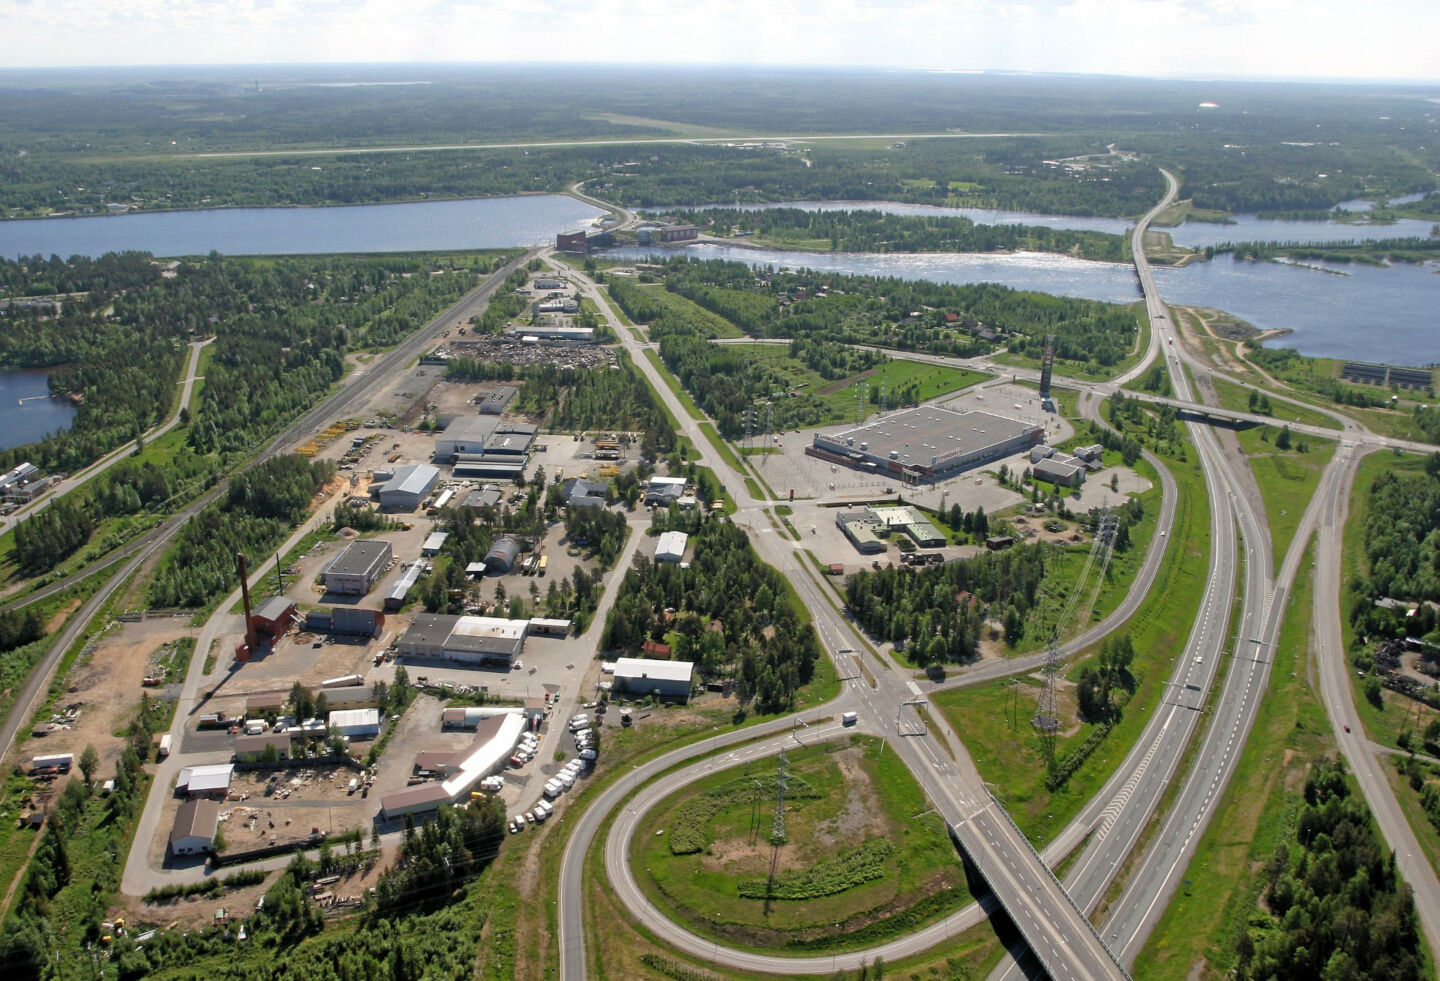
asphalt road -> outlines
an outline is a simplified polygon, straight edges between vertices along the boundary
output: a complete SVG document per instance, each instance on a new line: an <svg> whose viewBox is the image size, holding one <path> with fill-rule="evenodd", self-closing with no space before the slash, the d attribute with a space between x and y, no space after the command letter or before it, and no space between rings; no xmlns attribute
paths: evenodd
<svg viewBox="0 0 1440 981"><path fill-rule="evenodd" d="M892 665L875 662L869 666L878 686L873 690L861 683L852 659L866 654L831 654L848 684L863 725L888 737L896 752L919 779L986 879L994 884L997 897L1024 933L1054 978L1126 978L1125 972L1100 942L1097 932L1065 895L1049 869L1011 823L1000 815L963 748L950 747L953 758L922 728L902 732L905 700L921 700L920 686ZM640 348L632 332L617 327L617 334L726 489L739 508L736 520L750 525L759 553L788 576L812 613L817 630L829 651L858 650L863 646L832 602L821 594L814 570L794 557L794 544L781 540L764 520L762 531L754 532L765 503L752 499L742 479L724 460L714 458L707 440ZM573 837L562 864L560 893L563 898L560 921L562 978L584 978L586 958L581 904L583 853ZM789 970L789 959L764 955L756 968L755 955L712 945L715 961L742 969ZM588 283L585 291L610 323L618 323L606 298ZM833 957L838 966L858 967L872 952ZM916 953L935 942L922 934L903 939ZM608 795L587 810L585 820L602 820ZM659 771L653 763L639 769L635 778L641 781ZM664 926L657 913L645 919L651 929L680 929ZM684 949L695 949L705 941L687 936Z"/></svg>
<svg viewBox="0 0 1440 981"><path fill-rule="evenodd" d="M1399 873L1412 886L1419 923L1433 953L1440 950L1440 879L1402 811L1384 772L1388 765L1380 760L1368 741L1354 702L1348 675L1350 668L1342 637L1340 592L1343 534L1355 472L1363 451L1348 459L1340 477L1319 490L1325 501L1316 541L1312 638L1317 650L1321 693L1339 746L1368 803L1383 836L1394 851Z"/></svg>

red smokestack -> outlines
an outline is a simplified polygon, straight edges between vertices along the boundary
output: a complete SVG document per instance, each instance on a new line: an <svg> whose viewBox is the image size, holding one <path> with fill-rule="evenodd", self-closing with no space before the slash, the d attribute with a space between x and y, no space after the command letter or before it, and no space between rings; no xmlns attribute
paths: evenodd
<svg viewBox="0 0 1440 981"><path fill-rule="evenodd" d="M240 579L243 600L245 624L245 641L249 652L253 652L255 648L255 641L252 620L252 612L250 595L248 587L248 572L244 553L237 552L236 557L238 572Z"/></svg>

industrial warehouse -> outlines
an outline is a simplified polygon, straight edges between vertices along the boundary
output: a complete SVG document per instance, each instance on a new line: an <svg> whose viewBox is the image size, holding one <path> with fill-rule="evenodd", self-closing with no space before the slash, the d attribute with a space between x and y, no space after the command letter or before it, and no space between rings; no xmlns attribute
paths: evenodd
<svg viewBox="0 0 1440 981"><path fill-rule="evenodd" d="M401 656L464 662L477 665L508 666L521 652L529 626L529 620L513 620L489 617L436 614L416 614L410 627L396 643Z"/></svg>
<svg viewBox="0 0 1440 981"><path fill-rule="evenodd" d="M805 454L855 469L895 477L914 483L927 483L946 478L973 467L1026 450L1044 440L1044 427L979 411L958 412L936 406L923 406L886 416L862 426L834 434L816 433Z"/></svg>

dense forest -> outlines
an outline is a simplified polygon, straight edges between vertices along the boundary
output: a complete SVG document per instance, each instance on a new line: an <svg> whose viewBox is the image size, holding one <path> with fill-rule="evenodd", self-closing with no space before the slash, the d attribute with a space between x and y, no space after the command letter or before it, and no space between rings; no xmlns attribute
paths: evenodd
<svg viewBox="0 0 1440 981"><path fill-rule="evenodd" d="M1395 262L1425 263L1433 260L1440 251L1440 225L1436 225L1430 237L1377 240L1358 237L1321 243L1305 242L1229 242L1206 248L1206 254L1213 256L1229 253L1237 260L1269 260L1283 257L1297 260L1384 265Z"/></svg>
<svg viewBox="0 0 1440 981"><path fill-rule="evenodd" d="M0 468L7 469L27 460L44 471L75 471L160 421L171 407L190 325L204 329L201 317L187 324L171 301L177 292L148 254L131 252L68 260L35 256L16 260L0 259L0 283L10 296L58 296L61 313L21 308L0 310L0 365L26 368L51 367L50 390L75 397L78 407L70 428L34 445L0 451Z"/></svg>
<svg viewBox="0 0 1440 981"><path fill-rule="evenodd" d="M1431 190L1440 161L1426 104L1401 88L1072 77L1061 87L1045 76L763 69L645 68L426 67L426 85L314 85L357 76L348 68L266 68L258 80L248 69L115 70L17 76L0 86L0 206L10 215L103 208L109 202L152 208L293 204L334 204L558 190L583 179L600 195L641 207L798 200L899 200L1074 214L1139 215L1164 193L1156 161L1176 169L1197 206L1227 211L1310 214L1351 198ZM299 156L198 158L207 151L436 146L552 140L650 139L702 134L735 136L737 143L467 149ZM745 138L761 133L897 133L1015 133L1008 137L819 142L801 138L754 143ZM363 78L399 79L409 69L367 65Z"/></svg>
<svg viewBox="0 0 1440 981"><path fill-rule="evenodd" d="M732 346L716 345L697 335L676 332L660 338L659 352L661 359L711 419L725 439L740 439L746 432L746 412L768 401L773 429L781 431L819 425L831 419L830 409L814 391L793 391L790 382L774 367ZM798 340L792 343L792 354L828 380L842 379L879 366L886 358L877 352Z"/></svg>
<svg viewBox="0 0 1440 981"><path fill-rule="evenodd" d="M821 652L813 626L800 619L800 609L781 573L757 558L744 529L720 518L701 521L692 538L694 557L686 567L676 563L655 563L642 554L626 573L601 638L601 650L634 651L647 641L672 643L675 658L695 661L701 678L733 680L742 705L752 702L761 714L793 708L796 690L809 681ZM709 629L718 620L720 630Z"/></svg>
<svg viewBox="0 0 1440 981"><path fill-rule="evenodd" d="M1420 606L1415 623L1375 604L1375 600L1387 597L1407 602L1440 602L1440 452L1427 458L1424 472L1385 471L1376 476L1367 493L1362 543L1368 574L1354 576L1348 585L1350 619L1359 634L1376 637L1421 636L1435 635L1435 615L1428 606Z"/></svg>
<svg viewBox="0 0 1440 981"><path fill-rule="evenodd" d="M1320 759L1313 762L1304 789L1304 800L1290 845L1281 844L1266 866L1264 908L1254 911L1238 939L1236 976L1247 981L1312 981L1357 981L1362 978L1382 978L1405 981L1426 976L1412 891L1397 872L1395 855L1383 847L1364 801L1352 793L1342 760Z"/></svg>
<svg viewBox="0 0 1440 981"><path fill-rule="evenodd" d="M664 265L664 287L729 320L752 337L802 338L825 344L863 344L963 357L985 354L1001 343L1011 351L1037 359L1045 334L1056 334L1058 359L1098 369L1115 365L1130 352L1137 330L1136 316L1124 306L1020 291L993 284L953 285L816 272L757 270L742 262L671 259ZM617 286L618 277L611 277L611 291L624 308L641 288ZM985 341L981 332L986 327L998 337L995 342Z"/></svg>
<svg viewBox="0 0 1440 981"><path fill-rule="evenodd" d="M1092 260L1122 261L1126 255L1123 236L1094 232L1054 229L1042 226L977 224L969 218L940 216L903 216L868 210L838 211L815 211L790 208L754 210L725 209L681 210L676 217L718 237L732 237L738 232L752 234L779 248L828 248L833 251L883 253L1036 251L1065 253Z"/></svg>
<svg viewBox="0 0 1440 981"><path fill-rule="evenodd" d="M309 461L296 456L276 456L234 477L224 497L202 510L182 528L173 550L150 587L150 603L157 608L200 608L238 587L234 563L237 550L253 557L266 556L307 512L314 496L335 473L334 461Z"/></svg>
<svg viewBox="0 0 1440 981"><path fill-rule="evenodd" d="M1050 547L1034 544L915 570L890 566L876 571L862 570L846 579L845 596L848 609L869 635L904 647L907 658L917 665L964 663L977 657L981 632L986 619L1003 622L1008 642L1015 643L1024 634L1026 618L1036 604L1039 587L1045 575Z"/></svg>

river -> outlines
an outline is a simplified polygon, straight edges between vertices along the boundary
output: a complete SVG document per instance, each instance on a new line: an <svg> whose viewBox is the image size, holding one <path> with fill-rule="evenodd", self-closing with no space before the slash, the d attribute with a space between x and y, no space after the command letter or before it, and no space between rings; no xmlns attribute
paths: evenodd
<svg viewBox="0 0 1440 981"><path fill-rule="evenodd" d="M1238 261L1228 256L1179 268L1156 267L1158 288L1169 302L1223 309L1263 329L1289 329L1294 332L1272 342L1274 346L1293 347L1307 355L1418 365L1440 362L1440 331L1434 330L1434 307L1440 292L1440 264L1379 267L1357 264L1315 263L1308 266ZM648 256L682 254L787 268L804 268L867 276L890 276L950 283L996 282L1018 289L1113 302L1134 302L1140 298L1137 277L1129 264L1103 263L1044 253L986 254L909 254L805 253L701 244L679 250L613 249L605 254L615 258L642 259Z"/></svg>
<svg viewBox="0 0 1440 981"><path fill-rule="evenodd" d="M1361 239L1393 239L1429 236L1434 222L1406 218L1390 223L1368 223L1361 221L1278 221L1241 214L1224 223L1188 221L1176 227L1155 226L1157 231L1169 232L1174 243L1187 248L1199 249L1228 242L1284 242L1307 243ZM740 208L744 210L769 210L788 208L818 212L865 210L908 216L964 217L982 225L1031 225L1058 229L1126 235L1133 226L1131 220L1118 218L1052 215L981 208L956 208L888 201L798 201L755 205L713 204L701 208ZM1368 210L1374 202L1346 201L1336 207L1351 211ZM1396 204L1418 200L1424 194L1393 199Z"/></svg>
<svg viewBox="0 0 1440 981"><path fill-rule="evenodd" d="M524 196L378 205L312 208L245 208L145 213L74 218L32 219L0 222L0 254L9 257L25 255L95 256L114 251L141 250L160 256L204 255L212 251L235 255L410 252L526 247L552 242L556 233L582 228L605 212L565 195L528 195Z"/></svg>
<svg viewBox="0 0 1440 981"><path fill-rule="evenodd" d="M48 370L0 370L0 448L6 449L38 441L47 435L69 428L77 409L69 400L49 398Z"/></svg>
<svg viewBox="0 0 1440 981"><path fill-rule="evenodd" d="M120 249L141 249L163 256L205 254L212 250L228 254L432 251L528 246L547 242L556 232L589 226L602 212L566 195L528 196L329 208L230 209L0 222L0 255L97 254ZM1307 354L1414 364L1440 362L1440 333L1434 330L1433 308L1440 289L1434 266L1329 265L1330 274L1274 263L1243 263L1225 258L1159 272L1163 292L1172 301L1227 310L1263 329L1289 329L1294 332L1276 342ZM687 254L765 264L956 283L997 282L1019 289L1116 302L1138 299L1137 281L1129 265L1090 262L1052 254L853 254L801 253L705 245L688 247ZM1231 224L1187 223L1168 230L1177 244L1198 247L1227 240L1310 241L1429 234L1430 223L1410 220L1389 225L1357 225L1332 221L1278 222L1241 215ZM900 214L954 214L983 223L1025 223L1120 233L1130 226L1122 219L1036 215L983 209L951 209L891 202L795 202L769 206L820 209L869 208ZM612 256L636 258L650 253L640 250L612 250Z"/></svg>

